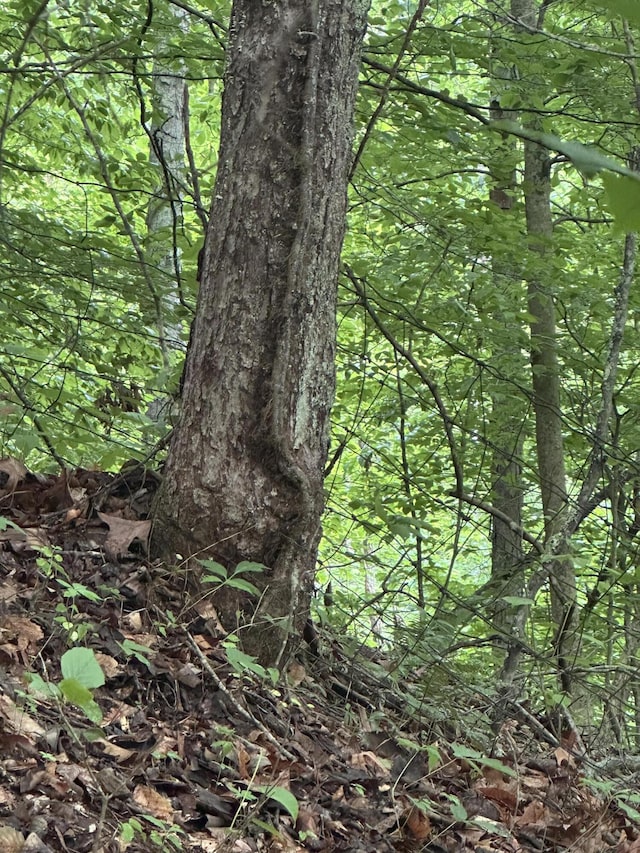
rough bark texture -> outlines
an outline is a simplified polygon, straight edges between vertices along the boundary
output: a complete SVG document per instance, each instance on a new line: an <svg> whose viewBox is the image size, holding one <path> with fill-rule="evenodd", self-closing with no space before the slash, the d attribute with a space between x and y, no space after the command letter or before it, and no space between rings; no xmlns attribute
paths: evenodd
<svg viewBox="0 0 640 853"><path fill-rule="evenodd" d="M556 315L553 293L545 274L538 274L533 263L532 270L527 274L528 308L532 319L530 323L530 352L538 473L544 519L545 546L548 556L552 617L556 626L555 653L562 688L569 692L571 660L576 647L576 582L573 564L567 556L569 544L566 528L568 504L560 388L560 369L557 356ZM530 249L542 257L552 248L553 230L550 201L551 191L550 159L548 150L532 141L524 141L524 190L527 231ZM516 32L529 32L542 26L545 4L539 7L531 0L512 0L511 13Z"/></svg>
<svg viewBox="0 0 640 853"><path fill-rule="evenodd" d="M352 123L361 48L368 3L363 0L236 0L233 6L227 54L219 162L197 311L184 374L182 416L171 446L155 514L154 548L163 557L206 555L232 568L241 560L257 561L269 567L263 578L264 593L251 629L245 632L245 646L271 663L279 658L288 632L304 616L314 573L323 502L323 471L329 443L329 416L334 394L335 313L338 266L345 221L347 176L351 157ZM238 600L221 597L221 616L234 617Z"/></svg>
<svg viewBox="0 0 640 853"><path fill-rule="evenodd" d="M548 288L542 285L537 276L528 277L528 297L529 313L535 318L530 324L533 399L536 427L536 449L547 547L553 561L550 573L552 616L556 627L556 654L563 688L568 691L570 686L570 658L574 645L576 587L575 573L571 560L566 557L569 546L565 530L566 514L568 509L560 396L560 370L558 366L554 300ZM550 205L550 167L548 151L535 143L525 141L525 199L527 227L532 249L542 255L551 244L552 228Z"/></svg>
<svg viewBox="0 0 640 853"><path fill-rule="evenodd" d="M496 594L490 604L492 623L510 643L512 637L516 610L503 599L509 596L522 596L524 578L523 573L522 513L523 509L522 451L525 432L526 412L514 393L514 381L505 369L504 374L493 379L491 416L489 430L492 452L492 480L491 503L504 517L492 517L491 558L491 577ZM490 167L492 180L490 199L505 216L510 216L516 185L516 171L502 164L512 162L511 150L514 146L513 140L501 140ZM508 288L516 306L523 298L520 289L514 286L518 276L511 263L506 264L494 257L492 267L496 289ZM513 111L502 110L497 91L492 99L490 111L493 120L516 119ZM499 69L499 80L507 79L515 74L515 69L509 68L500 62L499 50L492 46L491 57ZM504 360L507 365L513 360L514 351L506 351ZM505 340L510 330L505 326ZM517 352L518 347L512 343L511 348Z"/></svg>

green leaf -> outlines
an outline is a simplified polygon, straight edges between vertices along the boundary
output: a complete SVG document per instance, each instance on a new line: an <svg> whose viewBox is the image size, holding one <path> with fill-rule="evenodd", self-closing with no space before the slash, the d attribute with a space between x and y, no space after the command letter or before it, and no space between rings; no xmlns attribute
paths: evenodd
<svg viewBox="0 0 640 853"><path fill-rule="evenodd" d="M500 599L509 605L516 606L530 606L535 604L535 601L533 599L517 596L504 596Z"/></svg>
<svg viewBox="0 0 640 853"><path fill-rule="evenodd" d="M57 685L53 683L44 681L40 675L36 673L26 673L25 677L28 682L30 690L41 694L47 697L60 697L60 691Z"/></svg>
<svg viewBox="0 0 640 853"><path fill-rule="evenodd" d="M615 219L617 225L626 233L640 230L640 183L626 176L606 173L602 175L602 180L605 190L608 205Z"/></svg>
<svg viewBox="0 0 640 853"><path fill-rule="evenodd" d="M452 744L451 748L454 755L458 758L462 758L480 765L490 767L508 776L515 777L517 774L512 768L505 765L497 759L488 758L481 753L475 750L460 744Z"/></svg>
<svg viewBox="0 0 640 853"><path fill-rule="evenodd" d="M60 585L64 588L63 595L68 598L84 597L89 600L96 601L102 601L101 596L81 583L76 582L69 584L63 581L59 581Z"/></svg>
<svg viewBox="0 0 640 853"><path fill-rule="evenodd" d="M262 785L253 785L252 790L265 794L270 799L278 803L296 820L299 812L299 805L297 799L291 792L284 788L278 786Z"/></svg>
<svg viewBox="0 0 640 853"><path fill-rule="evenodd" d="M226 579L228 574L227 569L221 564L215 561L208 559L198 560L214 577L207 576L203 579L208 582L217 582L221 579Z"/></svg>
<svg viewBox="0 0 640 853"><path fill-rule="evenodd" d="M442 765L442 756L438 747L434 745L427 745L425 748L428 758L428 768L431 773Z"/></svg>
<svg viewBox="0 0 640 853"><path fill-rule="evenodd" d="M61 680L59 686L63 696L70 702L78 706L82 707L92 701L93 696L90 690L74 678L66 678Z"/></svg>
<svg viewBox="0 0 640 853"><path fill-rule="evenodd" d="M267 677L267 672L263 666L257 662L255 658L243 652L233 645L225 643L227 658L232 667L238 672L250 671L262 678Z"/></svg>
<svg viewBox="0 0 640 853"><path fill-rule="evenodd" d="M618 799L616 801L617 806L626 814L629 819L635 822L640 822L640 812L632 807L622 800Z"/></svg>
<svg viewBox="0 0 640 853"><path fill-rule="evenodd" d="M224 582L224 586L230 587L244 591L252 595L259 596L259 589L253 584L241 578L233 577Z"/></svg>
<svg viewBox="0 0 640 853"><path fill-rule="evenodd" d="M613 17L620 17L636 24L640 24L640 3L636 0L596 0L596 4L610 12Z"/></svg>
<svg viewBox="0 0 640 853"><path fill-rule="evenodd" d="M150 663L147 656L152 650L148 647L128 639L126 639L119 644L125 654L129 657L134 657L150 669Z"/></svg>
<svg viewBox="0 0 640 853"><path fill-rule="evenodd" d="M251 823L260 829L274 836L278 836L279 834L277 829L272 824L254 817L251 818ZM299 835L302 836L302 833Z"/></svg>
<svg viewBox="0 0 640 853"><path fill-rule="evenodd" d="M82 710L91 721L96 723L100 721L103 715L100 708L93 698L91 691L75 678L64 678L59 685L61 691L65 699Z"/></svg>
<svg viewBox="0 0 640 853"><path fill-rule="evenodd" d="M452 816L456 821L463 822L467 821L468 815L466 809L460 800L456 795L444 795L450 804L451 812Z"/></svg>
<svg viewBox="0 0 640 853"><path fill-rule="evenodd" d="M80 647L68 650L61 658L61 667L63 678L75 680L84 687L92 689L104 685L105 681L104 674L92 650Z"/></svg>
<svg viewBox="0 0 640 853"><path fill-rule="evenodd" d="M250 572L259 573L263 573L267 567L263 564L255 562L249 561L242 561L238 563L234 571L234 575L237 574Z"/></svg>

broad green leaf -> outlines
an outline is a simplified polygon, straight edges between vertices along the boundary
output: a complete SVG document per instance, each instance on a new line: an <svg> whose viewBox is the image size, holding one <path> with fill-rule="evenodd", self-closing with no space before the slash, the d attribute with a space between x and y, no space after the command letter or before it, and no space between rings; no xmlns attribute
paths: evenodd
<svg viewBox="0 0 640 853"><path fill-rule="evenodd" d="M28 682L30 690L37 692L48 697L60 697L60 690L57 684L45 681L38 673L28 673L24 676Z"/></svg>
<svg viewBox="0 0 640 853"><path fill-rule="evenodd" d="M612 17L620 17L636 24L640 24L640 3L636 0L595 0L598 6L605 9L611 13Z"/></svg>
<svg viewBox="0 0 640 853"><path fill-rule="evenodd" d="M78 647L71 649L64 653L61 659L61 670L64 679L74 679L86 688L92 689L104 685L105 681L104 674L92 650L87 648Z"/></svg>
<svg viewBox="0 0 640 853"><path fill-rule="evenodd" d="M91 721L97 723L102 719L102 712L100 708L93 698L92 692L75 678L65 678L60 683L60 689L63 695L68 701L82 710Z"/></svg>
<svg viewBox="0 0 640 853"><path fill-rule="evenodd" d="M119 644L123 651L126 655L134 657L150 669L150 663L147 656L152 650L148 647L128 639L125 639Z"/></svg>
<svg viewBox="0 0 640 853"><path fill-rule="evenodd" d="M452 817L453 815L454 820L461 822L466 822L468 815L467 811L457 795L449 794L445 794L445 798L449 801Z"/></svg>
<svg viewBox="0 0 640 853"><path fill-rule="evenodd" d="M640 823L640 812L621 799L617 799L616 802L617 806L626 814L628 818L636 823Z"/></svg>
<svg viewBox="0 0 640 853"><path fill-rule="evenodd" d="M608 206L612 213L619 228L626 233L640 230L640 183L626 176L604 173L601 178L605 189Z"/></svg>
<svg viewBox="0 0 640 853"><path fill-rule="evenodd" d="M262 785L253 785L252 790L265 794L270 799L278 803L296 820L299 812L299 805L297 799L291 792L284 788L278 786Z"/></svg>
<svg viewBox="0 0 640 853"><path fill-rule="evenodd" d="M63 595L68 598L82 597L92 601L102 601L101 596L81 583L76 582L69 584L60 580L60 585L64 588Z"/></svg>
<svg viewBox="0 0 640 853"><path fill-rule="evenodd" d="M259 595L259 590L255 585L241 578L232 577L225 581L224 582L224 586L235 588L246 592L252 595Z"/></svg>
<svg viewBox="0 0 640 853"><path fill-rule="evenodd" d="M207 576L203 579L206 581L218 582L220 578L224 579L227 577L228 573L227 569L221 564L215 561L208 559L203 559L198 561L210 572L211 572L213 577Z"/></svg>
<svg viewBox="0 0 640 853"><path fill-rule="evenodd" d="M514 777L517 775L513 768L507 766L498 760L487 757L478 751L457 743L453 743L451 748L454 755L458 758L462 758L475 763L495 769L506 775Z"/></svg>
<svg viewBox="0 0 640 853"><path fill-rule="evenodd" d="M242 561L238 563L234 571L234 574L245 573L247 572L262 573L268 568L263 564L251 561Z"/></svg>
<svg viewBox="0 0 640 853"><path fill-rule="evenodd" d="M64 697L70 702L81 707L89 703L93 698L92 692L75 678L64 678L59 684L60 689Z"/></svg>
<svg viewBox="0 0 640 853"><path fill-rule="evenodd" d="M263 666L257 662L255 658L239 650L235 645L229 644L225 644L227 656L230 664L240 673L246 670L251 672L263 678L268 674Z"/></svg>

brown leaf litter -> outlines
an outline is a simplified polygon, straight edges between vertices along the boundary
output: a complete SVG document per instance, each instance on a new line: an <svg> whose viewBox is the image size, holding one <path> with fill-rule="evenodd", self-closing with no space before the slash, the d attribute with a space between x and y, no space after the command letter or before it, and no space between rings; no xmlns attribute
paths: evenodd
<svg viewBox="0 0 640 853"><path fill-rule="evenodd" d="M571 740L545 744L523 718L504 721L495 745L499 759L484 758L452 732L410 706L411 684L398 685L366 659L350 659L335 639L319 657L302 647L281 684L240 671L227 656L226 637L205 592L188 602L184 575L147 561L148 516L158 476L133 463L118 476L83 470L45 477L32 475L16 460L0 460L0 514L11 523L0 534L0 853L183 851L240 853L312 851L476 853L550 853L554 851L640 853L640 830L625 812L595 792ZM93 648L107 683L92 692L103 718L97 724L53 690L47 694L29 689L29 672L54 685L61 680L61 656L74 645Z"/></svg>

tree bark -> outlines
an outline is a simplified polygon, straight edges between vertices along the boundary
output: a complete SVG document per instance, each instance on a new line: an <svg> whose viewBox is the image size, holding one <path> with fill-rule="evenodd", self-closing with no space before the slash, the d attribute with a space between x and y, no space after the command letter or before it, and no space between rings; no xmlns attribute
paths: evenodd
<svg viewBox="0 0 640 853"><path fill-rule="evenodd" d="M575 652L576 602L576 581L573 563L568 555L569 541L566 531L568 503L560 387L560 370L557 354L556 309L551 287L542 266L537 270L533 260L526 275L528 308L530 316L530 357L532 377L532 398L535 423L537 465L544 522L544 536L549 579L552 616L556 630L554 648L561 688L569 693L571 685L571 660ZM551 194L551 169L549 151L531 140L524 140L524 178L523 183L527 234L530 250L542 259L552 247L553 227L550 202ZM524 32L541 29L544 15L544 4L538 8L532 0L511 0L511 14L515 31ZM528 123L536 129L538 119Z"/></svg>
<svg viewBox="0 0 640 853"><path fill-rule="evenodd" d="M566 481L560 386L560 370L557 357L555 303L548 287L535 274L527 278L529 312L533 318L530 325L533 404L535 419L537 461L544 520L545 538L552 563L549 575L550 579L552 617L556 628L555 651L562 688L569 693L571 659L575 649L576 603L576 582L573 564L568 554L569 542L565 529L568 500ZM542 256L551 245L552 225L550 206L550 160L548 151L536 143L525 140L525 166L524 175L527 228L531 249Z"/></svg>
<svg viewBox="0 0 640 853"><path fill-rule="evenodd" d="M523 508L522 455L526 426L526 408L517 397L514 382L509 367L519 348L513 341L513 331L505 327L504 339L512 338L510 349L500 354L505 366L501 367L501 374L493 379L491 390L491 413L489 423L489 436L492 454L491 503L504 517L493 516L491 520L491 577L494 596L489 602L492 623L505 639L508 655L513 637L516 609L503 599L510 596L522 596L524 561L522 533L522 516ZM516 191L516 172L513 165L514 140L507 139L500 142L489 165L492 180L490 199L506 218L512 215L513 197ZM517 285L517 274L512 265L493 257L491 264L496 289L512 293L513 304L518 307L523 298ZM500 92L495 90L492 94L490 112L492 120L496 121L513 118L513 111L504 111L500 104ZM489 56L499 69L497 80L509 79L515 72L501 63L499 52L493 45Z"/></svg>
<svg viewBox="0 0 640 853"><path fill-rule="evenodd" d="M337 274L345 222L347 177L351 159L352 124L367 0L282 0L258 3L234 0L227 51L219 159L197 311L185 368L181 417L172 442L155 511L153 550L168 559L208 556L233 569L242 559L264 564L261 602L243 636L244 647L270 664L280 660L290 631L305 618L313 579L323 506L323 471L328 451L330 410L333 401ZM235 621L236 609L250 609L229 590L218 596L219 615L227 625Z"/></svg>
<svg viewBox="0 0 640 853"><path fill-rule="evenodd" d="M171 352L176 350L183 339L183 326L177 318L176 311L180 303L182 267L177 242L177 236L184 223L183 196L186 184L185 141L185 124L188 120L186 69L182 59L172 62L165 59L171 26L167 23L165 32L156 45L152 77L152 114L150 122L144 120L145 105L143 100L143 122L150 141L150 161L158 174L158 183L147 207L147 235L145 243L145 257L159 297L160 313L158 335L165 369L171 365ZM151 402L146 414L154 421L168 420L174 403L173 395L159 390L156 396ZM184 34L189 30L186 10L170 5L166 12L176 28Z"/></svg>

